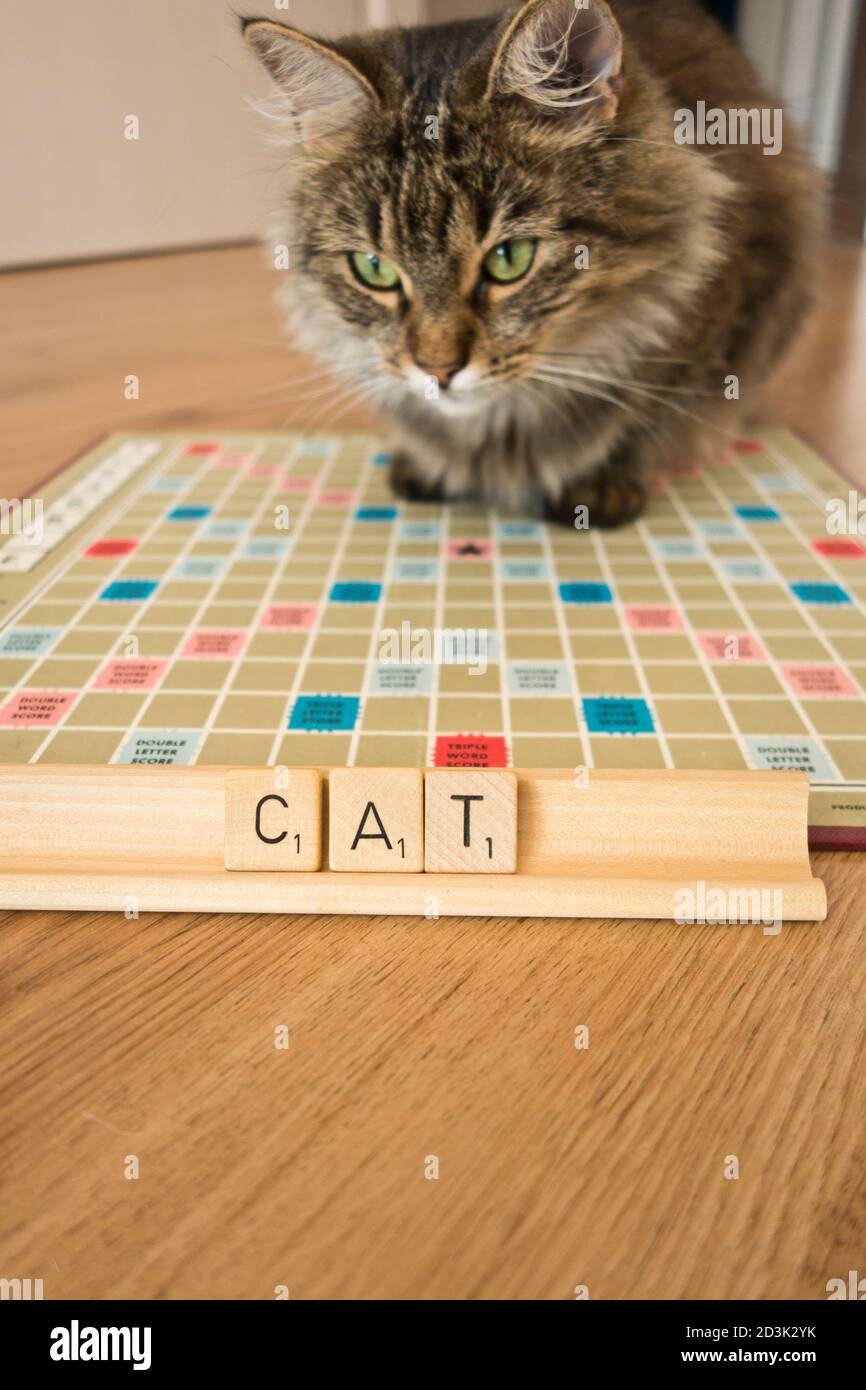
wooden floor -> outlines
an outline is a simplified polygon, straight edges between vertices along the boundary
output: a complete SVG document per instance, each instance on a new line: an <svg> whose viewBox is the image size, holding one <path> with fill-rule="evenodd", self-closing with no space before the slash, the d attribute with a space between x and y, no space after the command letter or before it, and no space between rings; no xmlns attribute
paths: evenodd
<svg viewBox="0 0 866 1390"><path fill-rule="evenodd" d="M831 901L829 922L764 937L759 927L695 928L628 923L241 917L6 914L0 917L4 1104L1 1123L0 1277L43 1278L46 1298L273 1298L281 1285L295 1298L571 1298L580 1284L595 1298L824 1298L827 1280L865 1269L866 1111L866 857L816 855ZM332 425L325 397L304 399L310 367L280 347L269 276L251 249L230 250L16 274L0 278L2 417L1 494L17 496L100 434L123 427ZM858 252L828 252L825 307L771 394L771 418L797 429L861 485L866 484L866 275ZM124 377L140 376L141 400L124 399ZM579 1026L589 1027L588 1050L573 1045ZM724 1178L731 1154L739 1159L739 1180ZM280 1027L290 1030L287 1050L273 1045ZM335 424L367 423L349 410Z"/></svg>

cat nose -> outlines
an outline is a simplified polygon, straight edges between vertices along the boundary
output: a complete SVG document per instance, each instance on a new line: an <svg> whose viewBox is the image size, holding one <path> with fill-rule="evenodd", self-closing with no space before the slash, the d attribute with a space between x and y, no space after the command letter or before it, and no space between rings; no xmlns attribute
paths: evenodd
<svg viewBox="0 0 866 1390"><path fill-rule="evenodd" d="M443 389L447 389L455 377L463 368L466 364L466 357L463 360L439 364L432 364L416 359L416 363L420 369L429 375L434 377Z"/></svg>

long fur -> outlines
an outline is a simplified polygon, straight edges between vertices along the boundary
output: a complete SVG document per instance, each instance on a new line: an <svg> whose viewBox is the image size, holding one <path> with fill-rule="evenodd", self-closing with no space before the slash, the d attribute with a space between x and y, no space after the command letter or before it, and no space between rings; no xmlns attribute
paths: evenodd
<svg viewBox="0 0 866 1390"><path fill-rule="evenodd" d="M718 448L740 428L740 414L795 333L811 299L820 242L820 190L789 125L781 155L768 159L757 146L683 146L674 140L675 112L701 101L724 109L772 106L742 54L693 0L592 0L576 28L571 0L532 0L504 15L457 24L378 32L295 53L307 41L286 30L271 124L283 146L287 190L274 221L275 238L290 245L293 267L281 295L292 335L386 412L402 442L394 486L414 497L485 495L510 506L542 506L565 519L592 479L638 478L661 461L682 461ZM538 253L532 274L512 287L484 286L478 275L484 253L511 235L537 238ZM403 296L368 293L351 276L346 255L355 250L378 253L393 263L406 279ZM423 364L452 358L469 356L452 389L428 400ZM601 525L627 519L638 508L607 491L595 489ZM297 135L304 88L313 89L321 120ZM585 246L590 267L576 270L576 251ZM328 107L328 67L336 69Z"/></svg>

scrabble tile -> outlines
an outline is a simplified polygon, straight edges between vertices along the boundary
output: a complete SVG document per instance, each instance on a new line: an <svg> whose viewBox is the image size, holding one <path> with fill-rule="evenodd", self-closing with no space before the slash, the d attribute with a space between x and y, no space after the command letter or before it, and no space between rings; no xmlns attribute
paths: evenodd
<svg viewBox="0 0 866 1390"><path fill-rule="evenodd" d="M425 869L429 872L472 873L515 873L516 867L517 833L517 775L509 769L429 771L425 774Z"/></svg>
<svg viewBox="0 0 866 1390"><path fill-rule="evenodd" d="M225 867L234 870L317 871L322 867L322 788L320 774L313 769L249 768L227 770L225 781Z"/></svg>
<svg viewBox="0 0 866 1390"><path fill-rule="evenodd" d="M329 775L329 866L338 871L420 872L423 868L423 774L418 768L333 768Z"/></svg>

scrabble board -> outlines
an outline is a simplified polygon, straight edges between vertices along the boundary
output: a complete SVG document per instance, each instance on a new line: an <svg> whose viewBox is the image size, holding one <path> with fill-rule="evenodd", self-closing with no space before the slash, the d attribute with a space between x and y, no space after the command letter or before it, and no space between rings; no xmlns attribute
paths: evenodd
<svg viewBox="0 0 866 1390"><path fill-rule="evenodd" d="M618 533L569 530L471 505L420 505L394 500L387 485L387 452L369 435L221 434L202 439L171 433L113 435L4 513L0 542L0 763L461 767L806 770L811 781L810 834L813 845L866 847L866 554L849 485L793 436L773 431L723 448L711 466L680 468L655 479L646 518ZM849 508L855 513L845 535L828 530L828 503Z"/></svg>

